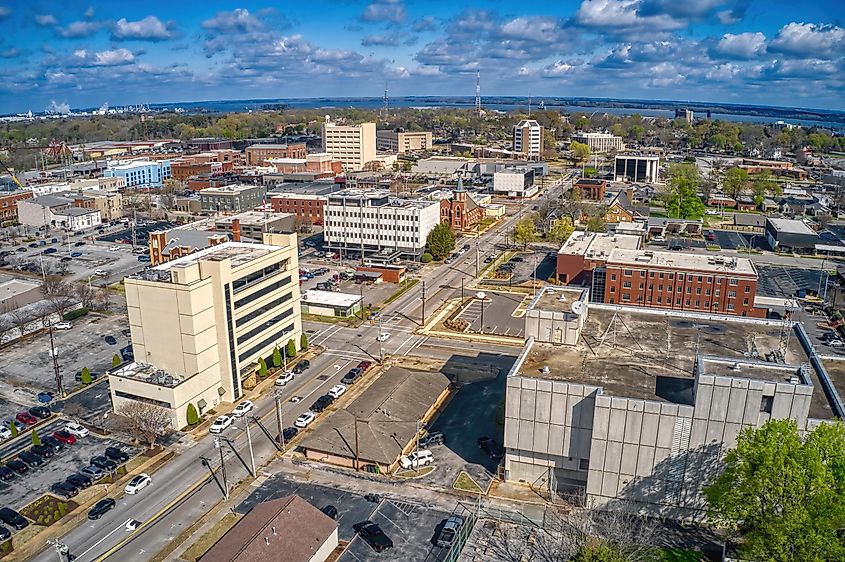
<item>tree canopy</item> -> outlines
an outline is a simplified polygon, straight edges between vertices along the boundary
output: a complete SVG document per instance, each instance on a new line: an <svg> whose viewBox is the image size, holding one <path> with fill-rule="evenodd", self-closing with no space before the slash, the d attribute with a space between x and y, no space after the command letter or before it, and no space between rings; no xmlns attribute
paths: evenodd
<svg viewBox="0 0 845 562"><path fill-rule="evenodd" d="M434 258L439 260L443 259L449 255L455 247L455 236L450 227L447 223L439 223L429 234L427 238L427 245L428 251Z"/></svg>
<svg viewBox="0 0 845 562"><path fill-rule="evenodd" d="M697 167L692 163L673 164L669 170L668 190L665 195L666 199L666 209L669 216L673 218L688 219L697 219L702 217L705 211L704 204L698 194L698 190L701 180Z"/></svg>
<svg viewBox="0 0 845 562"><path fill-rule="evenodd" d="M723 178L722 183L724 193L728 196L734 198L747 187L749 180L749 175L747 171L741 168L733 167L728 169Z"/></svg>
<svg viewBox="0 0 845 562"><path fill-rule="evenodd" d="M561 243L568 239L574 230L575 228L573 223L570 217L562 217L553 221L548 233L548 239L557 243Z"/></svg>
<svg viewBox="0 0 845 562"><path fill-rule="evenodd" d="M514 229L513 238L514 242L523 246L524 250L529 243L536 241L537 237L538 237L536 227L531 217L524 217L515 225Z"/></svg>
<svg viewBox="0 0 845 562"><path fill-rule="evenodd" d="M572 155L576 162L585 162L589 158L590 154L590 149L588 145L577 141L572 141L570 144L570 150Z"/></svg>
<svg viewBox="0 0 845 562"><path fill-rule="evenodd" d="M704 491L714 520L730 527L738 536L741 553L745 559L789 562L839 560L845 559L845 537L841 534L845 526L845 425L840 421L822 424L802 438L793 420L771 420L759 428L748 428L740 434L736 447L725 456L725 470Z"/></svg>

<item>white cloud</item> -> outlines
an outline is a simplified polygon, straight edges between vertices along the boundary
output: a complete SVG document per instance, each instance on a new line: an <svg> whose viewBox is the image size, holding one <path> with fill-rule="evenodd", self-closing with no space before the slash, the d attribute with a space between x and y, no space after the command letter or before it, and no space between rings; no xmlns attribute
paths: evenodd
<svg viewBox="0 0 845 562"><path fill-rule="evenodd" d="M35 15L35 21L39 26L48 27L54 26L58 24L58 20L54 15L50 14L45 14L41 15Z"/></svg>
<svg viewBox="0 0 845 562"><path fill-rule="evenodd" d="M599 28L609 32L631 32L639 34L676 30L686 27L686 23L665 14L642 16L638 14L639 0L584 0L575 15L575 21L586 27Z"/></svg>
<svg viewBox="0 0 845 562"><path fill-rule="evenodd" d="M766 38L764 34L759 32L754 33L749 32L738 34L725 33L718 43L715 48L716 52L731 57L742 59L750 59L758 56L764 53L766 49Z"/></svg>
<svg viewBox="0 0 845 562"><path fill-rule="evenodd" d="M243 33L260 30L264 28L264 24L259 18L252 14L247 9L239 8L229 12L220 12L210 19L202 22L202 27L207 30L222 33L229 33L238 32Z"/></svg>
<svg viewBox="0 0 845 562"><path fill-rule="evenodd" d="M845 48L845 29L837 26L792 22L781 28L777 35L770 43L770 50L794 55L806 58L817 57L841 56Z"/></svg>
<svg viewBox="0 0 845 562"><path fill-rule="evenodd" d="M541 74L543 77L552 78L559 77L571 74L576 68L575 66L560 60L559 60L547 66L542 70Z"/></svg>
<svg viewBox="0 0 845 562"><path fill-rule="evenodd" d="M376 0L368 5L365 9L361 17L364 21L373 22L403 23L406 18L406 13L405 8L401 0Z"/></svg>
<svg viewBox="0 0 845 562"><path fill-rule="evenodd" d="M167 25L154 16L150 15L138 21L129 21L123 18L117 21L112 32L112 38L119 40L128 39L158 41L169 39L173 37L172 29L173 25Z"/></svg>
<svg viewBox="0 0 845 562"><path fill-rule="evenodd" d="M133 63L136 59L135 54L130 50L123 48L119 48L110 50L91 52L86 49L78 49L73 52L73 56L77 59L78 66L118 66Z"/></svg>
<svg viewBox="0 0 845 562"><path fill-rule="evenodd" d="M63 28L59 28L58 31L59 35L66 38L84 38L92 35L101 29L102 25L100 22L90 21L76 21Z"/></svg>
<svg viewBox="0 0 845 562"><path fill-rule="evenodd" d="M726 64L717 65L708 71L705 76L709 80L729 81L731 80L741 73L742 69L737 65L729 63L724 63Z"/></svg>

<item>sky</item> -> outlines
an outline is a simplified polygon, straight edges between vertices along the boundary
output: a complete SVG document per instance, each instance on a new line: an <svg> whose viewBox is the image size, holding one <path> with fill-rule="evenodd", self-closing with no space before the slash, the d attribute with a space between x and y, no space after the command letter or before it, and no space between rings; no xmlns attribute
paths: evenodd
<svg viewBox="0 0 845 562"><path fill-rule="evenodd" d="M505 1L467 2L434 0L240 1L177 0L159 1L0 0L0 114L57 108L226 99L381 96L386 85L391 96L428 95L475 95L476 72L480 72L482 95L607 97L757 104L845 110L845 0L659 0Z"/></svg>

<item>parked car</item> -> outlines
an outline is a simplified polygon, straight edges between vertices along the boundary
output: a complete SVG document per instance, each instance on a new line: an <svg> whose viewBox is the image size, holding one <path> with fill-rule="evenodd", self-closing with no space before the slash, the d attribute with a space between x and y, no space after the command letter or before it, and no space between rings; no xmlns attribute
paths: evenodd
<svg viewBox="0 0 845 562"><path fill-rule="evenodd" d="M232 418L227 415L221 415L213 422L209 429L209 433L218 434L227 428L232 424Z"/></svg>
<svg viewBox="0 0 845 562"><path fill-rule="evenodd" d="M293 373L300 374L310 368L310 360L301 360L293 369Z"/></svg>
<svg viewBox="0 0 845 562"><path fill-rule="evenodd" d="M440 432L431 432L422 437L419 441L419 447L429 447L435 445L442 445L445 441L445 436Z"/></svg>
<svg viewBox="0 0 845 562"><path fill-rule="evenodd" d="M393 547L393 542L383 531L378 524L368 520L355 526L358 533L365 542L372 547L374 551L380 553Z"/></svg>
<svg viewBox="0 0 845 562"><path fill-rule="evenodd" d="M336 399L343 395L347 389L346 385L340 384L334 386L329 390L327 394L333 398Z"/></svg>
<svg viewBox="0 0 845 562"><path fill-rule="evenodd" d="M77 371L75 374L75 381L78 382L82 382L82 371ZM91 375L91 380L94 381L101 376L97 373L92 371L89 371L90 377Z"/></svg>
<svg viewBox="0 0 845 562"><path fill-rule="evenodd" d="M11 424L14 424L17 429L19 433L26 429L26 424L14 418L12 418L5 421L4 425L11 428Z"/></svg>
<svg viewBox="0 0 845 562"><path fill-rule="evenodd" d="M29 522L15 510L8 507L0 508L0 521L18 530L20 530L28 526Z"/></svg>
<svg viewBox="0 0 845 562"><path fill-rule="evenodd" d="M4 526L0 526L0 541L4 541L9 539L12 535L10 530Z"/></svg>
<svg viewBox="0 0 845 562"><path fill-rule="evenodd" d="M127 484L125 488L125 493L130 495L134 495L146 487L151 484L151 479L149 475L145 473L141 473L133 477Z"/></svg>
<svg viewBox="0 0 845 562"><path fill-rule="evenodd" d="M286 371L276 379L275 384L279 386L283 386L294 379L294 373L291 371Z"/></svg>
<svg viewBox="0 0 845 562"><path fill-rule="evenodd" d="M57 249L51 247L51 248L44 249L42 253L46 255L52 254L57 252Z"/></svg>
<svg viewBox="0 0 845 562"><path fill-rule="evenodd" d="M27 425L35 425L39 420L28 412L21 412L16 415L15 418L18 421Z"/></svg>
<svg viewBox="0 0 845 562"><path fill-rule="evenodd" d="M97 481L105 475L104 471L98 467L93 465L90 465L83 468L79 471L81 475L89 476L92 480Z"/></svg>
<svg viewBox="0 0 845 562"><path fill-rule="evenodd" d="M116 470L118 466L116 462L102 455L98 455L91 458L91 465L95 466L103 470L108 472L112 472Z"/></svg>
<svg viewBox="0 0 845 562"><path fill-rule="evenodd" d="M50 491L56 495L68 499L74 497L78 494L78 490L75 486L65 481L63 482L58 482L51 485Z"/></svg>
<svg viewBox="0 0 845 562"><path fill-rule="evenodd" d="M435 541L438 547L445 548L451 547L460 529L464 523L464 519L456 515L451 515L446 520Z"/></svg>
<svg viewBox="0 0 845 562"><path fill-rule="evenodd" d="M314 402L310 408L311 411L315 413L320 413L326 409L334 400L334 398L327 394L321 396Z"/></svg>
<svg viewBox="0 0 845 562"><path fill-rule="evenodd" d="M54 456L55 452L51 446L42 444L32 446L31 451L36 454L46 459Z"/></svg>
<svg viewBox="0 0 845 562"><path fill-rule="evenodd" d="M240 403L235 407L231 413L232 416L239 417L243 416L249 412L254 409L254 405L252 401L246 400Z"/></svg>
<svg viewBox="0 0 845 562"><path fill-rule="evenodd" d="M115 507L116 503L114 499L110 498L104 498L96 503L94 507L88 512L88 520L96 520L100 518L104 515L109 511Z"/></svg>
<svg viewBox="0 0 845 562"><path fill-rule="evenodd" d="M81 438L85 437L89 435L89 430L79 424L74 422L69 422L63 430L77 438Z"/></svg>
<svg viewBox="0 0 845 562"><path fill-rule="evenodd" d="M116 447L111 446L106 448L104 452L104 456L113 461L117 463L123 463L128 461L130 457L127 453L120 449Z"/></svg>
<svg viewBox="0 0 845 562"><path fill-rule="evenodd" d="M104 277L108 276L108 271L103 269L98 269L93 273L97 276Z"/></svg>
<svg viewBox="0 0 845 562"><path fill-rule="evenodd" d="M89 487L93 485L93 480L90 476L78 473L68 476L67 481L73 484L80 489L84 489Z"/></svg>
<svg viewBox="0 0 845 562"><path fill-rule="evenodd" d="M314 413L309 411L302 414L295 420L294 425L299 428L304 428L312 422L317 417Z"/></svg>
<svg viewBox="0 0 845 562"><path fill-rule="evenodd" d="M72 327L72 323L68 321L63 321L56 323L53 327L58 330L70 330Z"/></svg>
<svg viewBox="0 0 845 562"><path fill-rule="evenodd" d="M7 481L13 479L16 475L16 471L12 468L6 465L2 465L4 466L0 466L0 480Z"/></svg>
<svg viewBox="0 0 845 562"><path fill-rule="evenodd" d="M372 364L372 362L371 361L363 360L357 366L358 369L360 369L360 372L364 372L370 368Z"/></svg>
<svg viewBox="0 0 845 562"><path fill-rule="evenodd" d="M501 446L497 443L495 439L486 436L478 438L477 442L480 448L493 460L501 460L504 456L504 451Z"/></svg>
<svg viewBox="0 0 845 562"><path fill-rule="evenodd" d="M104 337L105 342L110 345L114 345L117 344L117 340L114 336L108 335Z"/></svg>
<svg viewBox="0 0 845 562"><path fill-rule="evenodd" d="M379 502L380 504L381 499L379 495L374 493L368 493L364 495L364 499L369 502L378 504Z"/></svg>
<svg viewBox="0 0 845 562"><path fill-rule="evenodd" d="M137 261L140 262L149 262L151 261L150 256L146 255L138 255L137 257Z"/></svg>
<svg viewBox="0 0 845 562"><path fill-rule="evenodd" d="M7 462L6 465L12 468L18 474L25 474L29 469L29 465L18 459L14 459Z"/></svg>
<svg viewBox="0 0 845 562"><path fill-rule="evenodd" d="M337 519L338 511L336 507L332 505L325 505L320 511L332 519Z"/></svg>
<svg viewBox="0 0 845 562"><path fill-rule="evenodd" d="M845 343L841 340L839 339L832 339L826 342L826 343L829 347L838 348L845 347Z"/></svg>
<svg viewBox="0 0 845 562"><path fill-rule="evenodd" d="M73 244L74 247L80 247L85 245L87 243L83 241L78 241Z"/></svg>
<svg viewBox="0 0 845 562"><path fill-rule="evenodd" d="M42 406L34 406L28 410L28 413L33 416L42 419L47 419L51 417L52 413L48 407Z"/></svg>
<svg viewBox="0 0 845 562"><path fill-rule="evenodd" d="M53 396L50 392L42 391L37 394L36 397L39 403L48 403L53 400Z"/></svg>
<svg viewBox="0 0 845 562"><path fill-rule="evenodd" d="M42 438L42 443L48 446L52 447L55 452L59 452L65 448L65 444L61 441L51 435L49 435Z"/></svg>
<svg viewBox="0 0 845 562"><path fill-rule="evenodd" d="M295 437L298 433L298 428L294 427L288 427L283 429L283 438L287 441Z"/></svg>
<svg viewBox="0 0 845 562"><path fill-rule="evenodd" d="M354 370L349 370L351 371L347 372L341 380L341 383L347 385L353 384L360 374Z"/></svg>
<svg viewBox="0 0 845 562"><path fill-rule="evenodd" d="M12 433L10 427L4 426L0 426L0 439L8 439L12 437Z"/></svg>
<svg viewBox="0 0 845 562"><path fill-rule="evenodd" d="M378 335L376 339L380 342L384 342L388 340L390 338L391 334L388 332L383 332Z"/></svg>
<svg viewBox="0 0 845 562"><path fill-rule="evenodd" d="M37 454L29 451L24 451L19 454L18 459L22 461L31 467L38 467L42 466L45 462L43 458Z"/></svg>
<svg viewBox="0 0 845 562"><path fill-rule="evenodd" d="M433 463L434 461L431 451L423 449L401 457L399 462L400 466L404 469L419 468Z"/></svg>
<svg viewBox="0 0 845 562"><path fill-rule="evenodd" d="M66 430L58 430L52 434L52 437L65 444L66 445L73 445L77 440L75 436Z"/></svg>

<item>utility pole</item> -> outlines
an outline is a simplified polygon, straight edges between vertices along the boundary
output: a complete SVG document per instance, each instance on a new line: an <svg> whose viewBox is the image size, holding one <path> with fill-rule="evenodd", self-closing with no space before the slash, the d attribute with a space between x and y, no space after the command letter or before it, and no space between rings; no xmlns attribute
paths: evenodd
<svg viewBox="0 0 845 562"><path fill-rule="evenodd" d="M479 234L476 238L476 244L475 267L475 277L478 278L479 276L479 256L480 236L480 232Z"/></svg>
<svg viewBox="0 0 845 562"><path fill-rule="evenodd" d="M355 445L355 468L356 472L360 471L359 456L359 446L358 423L358 419L357 414L354 418Z"/></svg>
<svg viewBox="0 0 845 562"><path fill-rule="evenodd" d="M220 458L224 490L224 497L227 502L229 499L229 490L226 472L223 451L221 440L219 438L215 438L214 443L219 452Z"/></svg>
<svg viewBox="0 0 845 562"><path fill-rule="evenodd" d="M55 379L57 387L58 397L63 398L64 396L62 376L60 372L60 368L57 357L57 352L54 345L53 331L52 322L51 322L48 327L50 342L50 352L53 365Z"/></svg>
<svg viewBox="0 0 845 562"><path fill-rule="evenodd" d="M426 299L425 290L425 280L423 280L422 283L422 296L421 294L422 302L422 308L421 325L425 325L425 303Z"/></svg>
<svg viewBox="0 0 845 562"><path fill-rule="evenodd" d="M274 395L276 406L276 413L277 423L279 435L279 440L283 450L285 445L284 439L282 423L282 416L281 397L277 391Z"/></svg>
<svg viewBox="0 0 845 562"><path fill-rule="evenodd" d="M461 304L463 304L464 298L464 278L465 277L461 276Z"/></svg>
<svg viewBox="0 0 845 562"><path fill-rule="evenodd" d="M535 251L533 258L533 262L534 266L532 275L533 279L532 282L533 294L536 298L537 287L536 286L537 278L536 280L537 260L537 255Z"/></svg>
<svg viewBox="0 0 845 562"><path fill-rule="evenodd" d="M253 448L248 419L244 418L245 421L246 431L250 456L251 466L251 470L253 478L257 477Z"/></svg>
<svg viewBox="0 0 845 562"><path fill-rule="evenodd" d="M378 336L377 338L379 342L379 362L382 363L384 359L383 344L381 337L382 329L381 319L381 315L379 315L378 322ZM357 432L356 435L357 438Z"/></svg>

